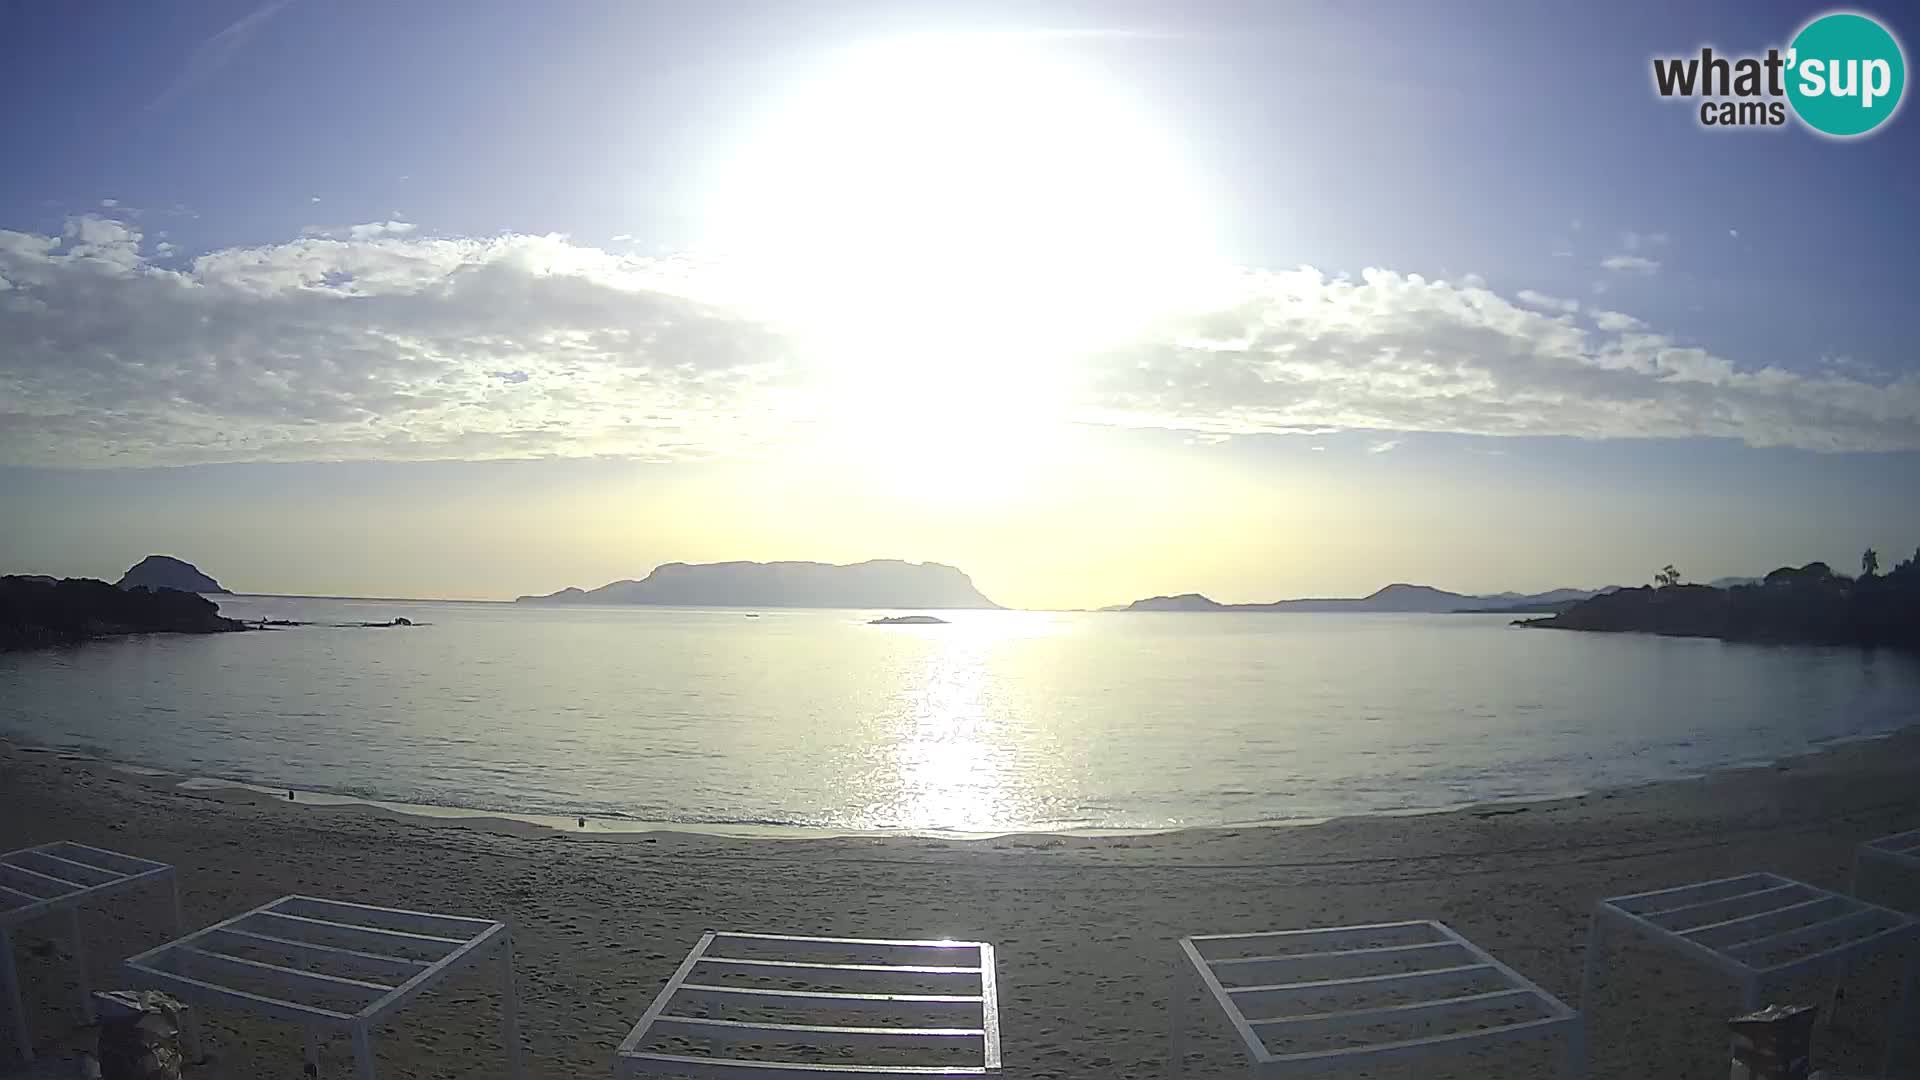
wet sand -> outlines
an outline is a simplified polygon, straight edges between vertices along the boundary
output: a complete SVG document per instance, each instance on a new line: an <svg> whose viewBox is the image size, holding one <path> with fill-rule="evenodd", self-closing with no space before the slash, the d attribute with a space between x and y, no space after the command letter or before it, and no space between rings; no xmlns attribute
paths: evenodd
<svg viewBox="0 0 1920 1080"><path fill-rule="evenodd" d="M1920 731L1754 769L1548 802L1497 805L1429 815L1343 819L1312 826L1202 830L1120 837L738 839L677 833L578 833L495 819L428 819L365 806L307 806L243 790L183 790L174 779L0 742L0 851L64 838L171 862L180 867L188 925L204 925L289 892L501 919L514 925L528 1077L609 1076L613 1049L705 928L825 935L981 939L997 945L1006 1075L1019 1078L1167 1076L1169 981L1179 935L1438 918L1577 1007L1588 914L1595 899L1761 869L1844 889L1858 841L1920 826ZM1739 1004L1733 988L1680 958L1625 942L1610 950L1610 972L1588 1009L1593 1075L1611 1078L1725 1076L1723 1021ZM471 975L418 999L375 1036L382 1077L502 1077L495 979ZM58 922L28 926L18 943L38 1052L54 1060L87 1044L70 1011L75 991ZM295 1028L216 1009L202 1016L210 1059L193 1076L299 1077L302 1039ZM1897 978L1889 961L1856 969L1834 1020L1820 1031L1817 1062L1865 1074L1877 1063ZM166 939L166 898L135 894L87 920L95 985L112 985L111 961ZM1517 1044L1418 1076L1552 1076L1553 1050ZM1222 1036L1190 1039L1189 1075L1245 1074ZM352 1075L346 1044L328 1042L321 1075ZM1920 1046L1908 1045L1896 1074L1920 1076ZM1825 986L1808 986L1801 999L1825 1000ZM1885 895L1911 907L1914 890Z"/></svg>

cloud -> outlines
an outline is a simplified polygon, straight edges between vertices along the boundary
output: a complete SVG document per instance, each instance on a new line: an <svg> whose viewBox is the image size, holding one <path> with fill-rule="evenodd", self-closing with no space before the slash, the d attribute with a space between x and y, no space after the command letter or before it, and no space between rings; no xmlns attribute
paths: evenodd
<svg viewBox="0 0 1920 1080"><path fill-rule="evenodd" d="M1516 298L1527 305L1545 310L1554 310L1570 314L1579 312L1580 301L1555 297L1528 289L1522 289L1516 294Z"/></svg>
<svg viewBox="0 0 1920 1080"><path fill-rule="evenodd" d="M1630 252L1648 248L1663 246L1668 243L1668 236L1664 233L1642 233L1630 231L1621 234L1621 245Z"/></svg>
<svg viewBox="0 0 1920 1080"><path fill-rule="evenodd" d="M165 110L180 98L210 78L234 59L261 28L293 0L272 0L230 24L197 47L175 79L142 109L143 114L151 114Z"/></svg>
<svg viewBox="0 0 1920 1080"><path fill-rule="evenodd" d="M685 261L620 254L554 236L431 238L389 227L166 259L130 224L92 216L73 219L59 235L0 231L0 442L0 464L98 466L257 461L619 456L658 461L762 455L801 436L862 397L837 355L730 291L731 281ZM1381 446L1414 432L1595 438L1708 437L1825 451L1920 450L1920 379L1833 364L1800 370L1742 365L1613 312L1593 312L1590 326L1484 288L1372 268L1353 278L1306 269L1232 274L1199 300L1105 341L962 377L999 380L973 399L981 431L999 422L996 403L1043 400L1058 421L1174 431L1195 439L1262 433L1374 432ZM887 347L899 367L954 332L933 315L906 323ZM972 329L997 325L991 307L952 305L950 317ZM899 413L880 408L870 421L894 424Z"/></svg>
<svg viewBox="0 0 1920 1080"><path fill-rule="evenodd" d="M1104 354L1093 367L1089 416L1107 423L1252 434L1348 430L1595 438L1727 438L1757 446L1833 451L1920 450L1920 374L1876 381L1845 372L1745 367L1705 349L1651 331L1596 332L1487 292L1376 268L1354 279L1305 268L1287 273L1249 273L1236 294L1210 308L1169 320L1148 337Z"/></svg>
<svg viewBox="0 0 1920 1080"><path fill-rule="evenodd" d="M384 234L361 240L309 239L206 253L179 270L158 266L143 254L141 234L119 222L83 216L57 237L0 230L0 416L0 463L46 465L158 465L221 461L481 458L612 455L658 460L706 457L782 436L780 421L758 411L778 386L787 344L755 320L687 296L674 270L537 235L437 241Z"/></svg>
<svg viewBox="0 0 1920 1080"><path fill-rule="evenodd" d="M1620 312L1596 309L1590 312L1593 321L1602 331L1615 332L1637 331L1645 328L1645 323L1634 317Z"/></svg>
<svg viewBox="0 0 1920 1080"><path fill-rule="evenodd" d="M1634 255L1614 255L1603 259L1600 264L1603 269L1616 272L1650 275L1658 272L1661 266L1659 261L1646 257Z"/></svg>
<svg viewBox="0 0 1920 1080"><path fill-rule="evenodd" d="M1381 454L1391 452L1401 445L1403 440L1397 439L1389 439L1370 445L1367 449L1368 454Z"/></svg>
<svg viewBox="0 0 1920 1080"><path fill-rule="evenodd" d="M111 198L105 198L99 201L101 207L110 209L119 207L119 200Z"/></svg>
<svg viewBox="0 0 1920 1080"><path fill-rule="evenodd" d="M414 231L417 227L411 223L395 220L384 221L349 226L347 232L350 240L361 241L370 240L385 235L403 235Z"/></svg>

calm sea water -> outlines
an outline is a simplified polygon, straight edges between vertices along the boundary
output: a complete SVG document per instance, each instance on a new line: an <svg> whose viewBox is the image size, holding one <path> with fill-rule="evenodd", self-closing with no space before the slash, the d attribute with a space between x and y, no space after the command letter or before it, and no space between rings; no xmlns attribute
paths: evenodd
<svg viewBox="0 0 1920 1080"><path fill-rule="evenodd" d="M411 629L299 629L206 637L162 636L0 657L0 732L25 741L83 749L180 772L391 800L535 814L618 816L647 821L858 829L1161 828L1426 808L1672 777L1797 752L1821 741L1880 733L1920 720L1920 660L1892 653L1525 630L1482 616L950 613L948 626L869 626L870 612L630 609L233 597L221 603L232 616L369 622L403 615L425 624Z"/></svg>

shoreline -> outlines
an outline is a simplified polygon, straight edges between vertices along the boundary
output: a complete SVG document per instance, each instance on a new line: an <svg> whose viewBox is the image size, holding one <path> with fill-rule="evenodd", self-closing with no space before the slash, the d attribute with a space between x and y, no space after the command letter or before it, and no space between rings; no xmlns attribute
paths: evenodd
<svg viewBox="0 0 1920 1080"><path fill-rule="evenodd" d="M1608 797L1653 786L1696 781L1722 775L1774 768L1853 745L1897 739L1904 734L1920 735L1920 723L1881 732L1834 736L1790 754L1732 762L1706 770L1631 784L1507 798L1357 813L1146 828L1096 827L1068 828L1022 825L987 830L865 829L743 822L686 822L585 815L586 827L577 825L582 816L515 812L478 807L419 803L298 787L289 787L230 777L188 775L138 762L113 758L86 747L59 747L0 735L0 752L55 755L63 760L94 763L157 783L163 779L178 790L216 793L308 809L362 808L430 822L501 822L567 834L613 838L665 832L748 840L814 840L848 838L891 838L976 841L1012 836L1051 836L1081 838L1147 837L1219 829L1285 829L1310 827L1341 821L1427 817L1493 808L1529 807L1595 796Z"/></svg>
<svg viewBox="0 0 1920 1080"><path fill-rule="evenodd" d="M1200 828L1133 836L1004 835L981 840L876 835L770 839L659 832L562 831L500 818L425 818L366 805L295 805L251 791L181 789L170 774L0 743L0 851L66 838L178 865L190 929L289 893L501 919L514 925L529 1080L605 1074L615 1046L703 930L994 941L998 951L1008 1080L1159 1080L1167 1075L1168 966L1179 936L1439 918L1588 1016L1595 1078L1716 1074L1725 1068L1724 1019L1737 1009L1732 988L1673 956L1620 942L1594 1000L1580 1001L1587 915L1596 899L1760 870L1844 890L1858 842L1920 826L1920 728L1833 746L1773 764L1560 799L1413 815L1352 817L1292 828ZM382 1075L501 1077L492 979L424 995L375 1038ZM79 1049L91 1036L65 1017L74 993L59 923L31 926L19 952L39 1049L50 1057ZM1877 1063L1895 985L1884 964L1864 963L1849 977L1842 1017L1815 1036L1819 1065L1864 1074ZM298 1031L221 1008L204 1012L214 1076L285 1075L299 1054ZM138 897L89 920L95 969L171 936L162 898ZM1553 1074L1553 1048L1515 1044L1489 1059L1450 1059L1436 1076L1525 1077ZM1196 1075L1243 1075L1223 1041L1195 1035ZM347 1072L344 1040L331 1040L323 1054L322 1075ZM1906 1076L1920 1061L1917 1047L1905 1052Z"/></svg>

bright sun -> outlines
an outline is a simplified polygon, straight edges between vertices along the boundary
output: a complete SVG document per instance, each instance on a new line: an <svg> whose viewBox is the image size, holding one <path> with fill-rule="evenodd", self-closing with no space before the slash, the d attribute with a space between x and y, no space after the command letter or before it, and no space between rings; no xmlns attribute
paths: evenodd
<svg viewBox="0 0 1920 1080"><path fill-rule="evenodd" d="M1130 95L1063 53L1056 39L1002 35L950 35L891 39L846 51L780 99L713 195L708 236L755 302L798 330L834 376L825 391L850 423L919 426L991 437L996 455L1016 464L1038 433L1060 422L1073 354L1118 338L1177 299L1212 263L1211 203L1181 165L1184 156ZM976 439L966 453L934 461L924 451L905 464L929 483L953 482L981 471L981 444Z"/></svg>

